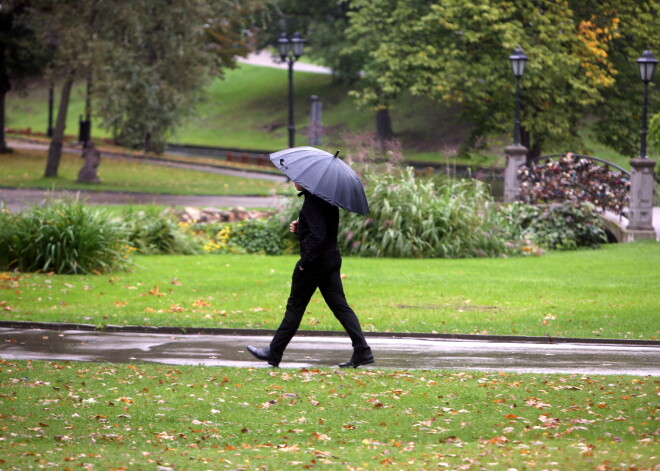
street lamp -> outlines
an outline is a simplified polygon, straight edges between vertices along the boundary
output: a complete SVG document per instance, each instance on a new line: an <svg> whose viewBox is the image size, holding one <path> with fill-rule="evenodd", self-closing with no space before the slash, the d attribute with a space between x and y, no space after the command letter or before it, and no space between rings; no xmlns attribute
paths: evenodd
<svg viewBox="0 0 660 471"><path fill-rule="evenodd" d="M637 62L641 79L644 84L644 96L642 122L640 158L647 159L646 151L647 137L647 120L648 98L648 85L653 79L654 72L657 65L658 61L650 50L646 50L636 62Z"/></svg>
<svg viewBox="0 0 660 471"><path fill-rule="evenodd" d="M515 110L514 135L514 144L505 148L506 163L505 174L504 201L508 203L513 202L518 200L520 196L520 185L519 174L520 168L523 164L530 165L528 154L528 149L520 144L520 80L524 74L527 57L519 45L509 58L516 81Z"/></svg>
<svg viewBox="0 0 660 471"><path fill-rule="evenodd" d="M520 46L518 46L509 58L516 81L515 111L514 134L514 145L520 145L520 80L524 74L526 62L528 58L524 53Z"/></svg>
<svg viewBox="0 0 660 471"><path fill-rule="evenodd" d="M303 55L304 40L299 33L294 33L290 39L286 33L282 33L278 40L278 49L281 59L288 62L289 92L289 123L288 127L289 139L289 148L294 147L295 136L293 100L293 63Z"/></svg>

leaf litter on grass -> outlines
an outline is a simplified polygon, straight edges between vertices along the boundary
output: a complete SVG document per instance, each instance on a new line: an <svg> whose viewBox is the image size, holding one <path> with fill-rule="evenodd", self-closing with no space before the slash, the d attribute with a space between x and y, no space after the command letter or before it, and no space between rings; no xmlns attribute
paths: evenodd
<svg viewBox="0 0 660 471"><path fill-rule="evenodd" d="M657 462L657 406L660 383L656 378L570 375L532 375L503 373L324 369L274 370L263 368L227 368L154 366L145 364L115 365L89 363L0 360L0 465L9 467L50 466L65 468L107 469L108 462L118 469L153 466L192 469L310 468L320 465L329 469L570 469L653 469Z"/></svg>

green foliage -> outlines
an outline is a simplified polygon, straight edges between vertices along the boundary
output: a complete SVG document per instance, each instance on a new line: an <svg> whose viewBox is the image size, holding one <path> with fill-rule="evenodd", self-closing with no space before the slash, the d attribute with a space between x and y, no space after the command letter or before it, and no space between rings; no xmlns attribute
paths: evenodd
<svg viewBox="0 0 660 471"><path fill-rule="evenodd" d="M199 236L203 237L205 241L203 248L204 252L215 254L236 253L235 247L230 244L231 230L231 224L216 224L212 223L210 224L194 224L191 229Z"/></svg>
<svg viewBox="0 0 660 471"><path fill-rule="evenodd" d="M113 130L116 140L123 145L162 152L167 132L192 110L192 106L214 66L214 57L204 45L204 18L211 15L209 3L201 1L166 1L162 0L148 1L139 0L124 3L123 8L112 7L116 13L104 17L103 26L107 33L99 49L108 64L112 64L112 70L104 66L95 84L96 107L103 120L103 127ZM121 30L122 42L113 41L113 32Z"/></svg>
<svg viewBox="0 0 660 471"><path fill-rule="evenodd" d="M593 115L596 119L595 126L595 134L599 141L626 157L633 158L639 156L640 146L641 116L643 105L643 95L644 85L641 81L636 61L646 49L650 49L657 56L660 51L660 24L657 20L660 14L660 0L609 0L605 2L590 0L584 7L594 7L598 13L592 20L598 27L604 18L615 16L619 21L619 33L610 44L607 57L616 72L614 76L616 81L613 87L608 87L602 91L604 105L593 110ZM658 92L658 71L654 83L649 84L649 118L660 111L660 102Z"/></svg>
<svg viewBox="0 0 660 471"><path fill-rule="evenodd" d="M8 269L11 258L12 236L14 232L14 225L15 217L9 210L5 208L4 203L0 201L0 269Z"/></svg>
<svg viewBox="0 0 660 471"><path fill-rule="evenodd" d="M253 253L269 255L278 255L282 253L282 244L277 227L272 220L254 219L249 219L235 225L231 240L235 244L242 248L247 253Z"/></svg>
<svg viewBox="0 0 660 471"><path fill-rule="evenodd" d="M657 161L658 158L660 158L660 112L651 117L649 123L648 136L649 156ZM658 172L656 172L656 179L659 177Z"/></svg>
<svg viewBox="0 0 660 471"><path fill-rule="evenodd" d="M170 215L161 213L156 210L134 212L128 211L124 218L128 233L128 239L132 247L142 254L177 254L188 255L200 253L201 249L200 245L196 238L186 230L185 225L181 225Z"/></svg>
<svg viewBox="0 0 660 471"><path fill-rule="evenodd" d="M23 88L24 80L41 72L47 60L47 54L42 44L38 42L36 35L33 29L20 23L17 19L25 8L24 2L17 2L16 6L11 4L14 2L4 2L0 8L0 68L0 95L3 99L0 111L0 153L9 152L5 140L5 118L4 99L5 95L10 89Z"/></svg>
<svg viewBox="0 0 660 471"><path fill-rule="evenodd" d="M457 258L480 256L496 256L506 252L505 244L489 221L493 213L493 203L485 186L476 180L459 180L447 179L439 181L429 178L416 178L412 169L408 168L400 177L389 175L370 175L367 182L367 192L371 214L366 218L350 213L345 213L341 228L340 243L344 253L364 256L395 257Z"/></svg>
<svg viewBox="0 0 660 471"><path fill-rule="evenodd" d="M357 79L363 63L363 58L361 54L351 54L346 51L347 42L346 33L348 25L347 13L351 10L350 2L343 0L274 0L273 4L274 15L281 17L284 21L270 21L259 33L257 40L260 48L273 46L282 32L282 22L286 23L286 33L302 32L306 42L304 55L303 59L310 57L317 59L324 65L332 69L334 79L347 83L352 82Z"/></svg>
<svg viewBox="0 0 660 471"><path fill-rule="evenodd" d="M250 254L255 254L278 255L282 253L283 245L279 233L277 224L272 220L250 219L234 225L231 237L231 242Z"/></svg>
<svg viewBox="0 0 660 471"><path fill-rule="evenodd" d="M501 224L511 233L511 239L529 239L540 246L552 250L574 250L585 247L597 248L599 244L607 242L607 237L594 206L589 203L564 202L545 206L536 206L519 203L515 203L501 208L499 214L502 219Z"/></svg>
<svg viewBox="0 0 660 471"><path fill-rule="evenodd" d="M34 206L18 214L13 214L5 210L0 213L0 269L30 272L53 272L59 274L80 274L108 272L125 266L130 253L126 238L125 227L121 221L108 219L102 211L83 205L77 201L58 201L40 206Z"/></svg>
<svg viewBox="0 0 660 471"><path fill-rule="evenodd" d="M70 79L90 79L95 114L101 118L101 125L127 146L143 147L147 150L162 151L166 135L185 117L190 115L203 87L213 75L219 75L224 67L234 67L236 55L245 55L248 36L241 33L251 26L264 1L258 0L119 0L111 2L79 2L71 0L33 0L24 21L42 35L45 43L50 38L57 41L56 57L53 66L55 76L68 75Z"/></svg>
<svg viewBox="0 0 660 471"><path fill-rule="evenodd" d="M279 255L283 253L283 244L280 232L280 224L274 219L250 219L234 223L200 224L194 226L194 230L201 236L207 239L204 245L204 252L218 254L223 253L239 253L273 255Z"/></svg>
<svg viewBox="0 0 660 471"><path fill-rule="evenodd" d="M507 58L519 44L530 59L522 82L522 140L535 156L544 148L570 145L580 150L579 124L596 106L599 119L610 105L609 97L616 98L617 107L605 112L609 117L617 113L629 122L607 127L612 145L630 141L628 134L635 128L630 121L638 120L630 109L638 109L639 94L632 92L632 81L619 79L635 73L634 60L641 54L640 43L649 40L658 48L658 1L616 0L605 2L527 0L516 2L493 0L426 2L418 0L356 0L348 34L355 44L352 49L366 54L364 87L358 94L364 103L374 104L381 95L393 97L407 91L445 103L458 103L473 126L472 143L480 136L510 131L515 83ZM638 48L636 53L622 46L632 43ZM642 89L637 79L637 91Z"/></svg>

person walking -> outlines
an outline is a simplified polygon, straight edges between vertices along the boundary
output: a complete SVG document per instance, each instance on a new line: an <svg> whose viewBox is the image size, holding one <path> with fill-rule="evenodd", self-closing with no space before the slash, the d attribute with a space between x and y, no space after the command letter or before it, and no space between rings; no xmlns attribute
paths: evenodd
<svg viewBox="0 0 660 471"><path fill-rule="evenodd" d="M297 220L291 222L290 231L298 235L300 248L300 259L296 264L293 272L291 289L283 319L268 347L258 348L251 345L247 347L248 351L257 358L277 367L282 359L285 349L297 331L309 302L316 289L319 289L326 303L347 333L351 340L353 348L353 354L348 362L340 363L338 367L357 367L374 363L374 357L362 331L358 317L348 304L344 292L340 272L342 260L337 244L339 213L338 207L313 194L298 183L293 182L296 188L305 199Z"/></svg>

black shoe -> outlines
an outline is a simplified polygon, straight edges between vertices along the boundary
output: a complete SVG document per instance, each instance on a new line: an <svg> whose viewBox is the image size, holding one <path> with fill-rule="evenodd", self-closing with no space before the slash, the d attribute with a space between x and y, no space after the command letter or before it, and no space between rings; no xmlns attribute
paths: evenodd
<svg viewBox="0 0 660 471"><path fill-rule="evenodd" d="M257 348L252 346L248 346L247 349L253 356L260 360L267 361L271 365L275 367L279 366L279 362L272 357L271 352L269 347L261 348Z"/></svg>
<svg viewBox="0 0 660 471"><path fill-rule="evenodd" d="M375 361L373 355L370 350L359 354L354 354L351 359L347 362L341 363L338 366L341 368L347 368L349 367L356 368L363 365L373 364Z"/></svg>

